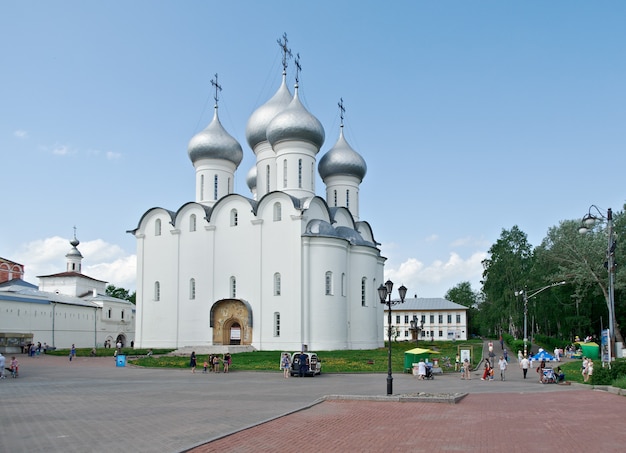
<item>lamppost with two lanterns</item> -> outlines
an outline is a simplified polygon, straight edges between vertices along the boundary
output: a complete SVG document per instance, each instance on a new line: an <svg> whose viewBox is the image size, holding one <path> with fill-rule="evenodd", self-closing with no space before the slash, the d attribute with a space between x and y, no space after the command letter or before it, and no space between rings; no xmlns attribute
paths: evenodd
<svg viewBox="0 0 626 453"><path fill-rule="evenodd" d="M388 312L388 364L387 387L387 395L393 394L392 360L392 305L400 304L404 302L406 296L407 288L403 285L398 288L398 292L401 300L392 301L391 297L393 286L393 282L389 280L383 285L381 284L378 290L379 297L382 304L386 304Z"/></svg>

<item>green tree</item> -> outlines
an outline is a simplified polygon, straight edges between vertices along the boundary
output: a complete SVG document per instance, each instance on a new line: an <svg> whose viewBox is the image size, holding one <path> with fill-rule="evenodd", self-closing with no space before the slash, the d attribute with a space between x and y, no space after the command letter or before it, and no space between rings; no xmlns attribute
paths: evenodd
<svg viewBox="0 0 626 453"><path fill-rule="evenodd" d="M484 299L479 306L479 314L478 319L480 331L483 335L493 336L506 332L520 339L523 329L523 302L515 295L515 291L529 284L534 257L533 250L527 239L527 235L520 230L518 226L513 226L510 231L503 229L500 238L488 249L489 257L483 261L483 270L482 290Z"/></svg>
<svg viewBox="0 0 626 453"><path fill-rule="evenodd" d="M108 285L106 288L106 294L112 297L119 298L117 299L127 300L134 304L136 303L136 290L131 293L127 289L119 287L119 288L113 285Z"/></svg>

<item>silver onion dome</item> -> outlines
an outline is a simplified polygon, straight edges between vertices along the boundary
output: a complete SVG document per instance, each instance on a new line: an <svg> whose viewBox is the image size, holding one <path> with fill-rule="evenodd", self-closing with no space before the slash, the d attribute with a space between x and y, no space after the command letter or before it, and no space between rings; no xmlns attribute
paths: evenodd
<svg viewBox="0 0 626 453"><path fill-rule="evenodd" d="M243 158L243 152L240 144L224 129L219 120L216 107L213 119L209 125L202 131L195 135L190 141L188 147L188 153L191 160L194 164L199 160L204 158L221 159L227 160L232 162L238 166Z"/></svg>
<svg viewBox="0 0 626 453"><path fill-rule="evenodd" d="M246 183L248 187L251 191L255 189L257 185L257 168L258 167L254 166L248 171L246 178Z"/></svg>
<svg viewBox="0 0 626 453"><path fill-rule="evenodd" d="M289 106L272 119L267 128L267 138L272 146L282 141L289 140L300 140L307 141L315 145L319 149L323 145L325 137L325 133L322 125L318 119L309 112L301 103L298 94L298 89L296 85L295 95Z"/></svg>
<svg viewBox="0 0 626 453"><path fill-rule="evenodd" d="M286 84L286 77L284 72L282 82L277 92L264 104L255 110L248 120L246 128L246 139L250 147L254 150L255 146L261 142L267 140L266 134L267 128L272 119L289 105L293 97Z"/></svg>
<svg viewBox="0 0 626 453"><path fill-rule="evenodd" d="M335 144L320 160L318 166L318 170L320 175L323 180L329 176L338 175L346 175L356 177L362 181L367 171L367 166L365 161L348 143L345 139L343 133L343 128L342 126L339 138Z"/></svg>

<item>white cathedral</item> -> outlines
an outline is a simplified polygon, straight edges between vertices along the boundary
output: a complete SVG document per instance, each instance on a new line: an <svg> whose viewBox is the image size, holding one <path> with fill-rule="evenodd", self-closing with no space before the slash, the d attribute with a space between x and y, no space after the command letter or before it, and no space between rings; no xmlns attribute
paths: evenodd
<svg viewBox="0 0 626 453"><path fill-rule="evenodd" d="M337 142L316 162L325 139L325 132L321 122L304 107L298 95L298 72L293 95L286 84L286 55L284 51L282 82L277 92L251 115L246 125L246 139L256 158L256 165L248 172L246 180L253 197L234 193L234 175L243 157L242 146L223 128L218 116L217 81L214 116L209 125L190 140L187 153L195 169L195 200L184 204L176 211L153 207L144 213L135 229L129 231L137 238L137 304L135 348L174 348L225 345L248 345L258 350L328 350L377 348L383 345L383 308L376 290L383 281L384 261L370 225L359 218L359 187L366 173L366 162L346 141L343 134L343 115ZM316 170L325 184L325 199L315 194Z"/></svg>

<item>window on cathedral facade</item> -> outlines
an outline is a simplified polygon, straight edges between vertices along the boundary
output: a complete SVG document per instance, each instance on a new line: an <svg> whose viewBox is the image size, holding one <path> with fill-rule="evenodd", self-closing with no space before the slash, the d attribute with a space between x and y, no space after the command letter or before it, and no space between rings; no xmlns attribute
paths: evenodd
<svg viewBox="0 0 626 453"><path fill-rule="evenodd" d="M194 278L191 278L189 282L189 299L194 300L196 297L196 282Z"/></svg>
<svg viewBox="0 0 626 453"><path fill-rule="evenodd" d="M333 192L334 204L335 208L337 205L337 190L335 190Z"/></svg>
<svg viewBox="0 0 626 453"><path fill-rule="evenodd" d="M160 282L158 281L156 281L154 285L154 299L155 301L159 301L160 299Z"/></svg>
<svg viewBox="0 0 626 453"><path fill-rule="evenodd" d="M270 167L268 164L266 167L266 193L269 193L270 191L270 180L271 174Z"/></svg>
<svg viewBox="0 0 626 453"><path fill-rule="evenodd" d="M276 221L281 221L282 219L282 208L280 203L278 202L276 202L273 206L273 220Z"/></svg>
<svg viewBox="0 0 626 453"><path fill-rule="evenodd" d="M230 225L233 226L237 226L238 224L238 214L236 209L232 209L231 212L230 221Z"/></svg>
<svg viewBox="0 0 626 453"><path fill-rule="evenodd" d="M362 306L366 306L367 304L367 299L366 288L367 280L364 276L361 281L361 302Z"/></svg>
<svg viewBox="0 0 626 453"><path fill-rule="evenodd" d="M280 296L281 294L281 277L280 273L275 273L274 276L274 295L276 296Z"/></svg>
<svg viewBox="0 0 626 453"><path fill-rule="evenodd" d="M350 206L350 191L348 190L346 190L346 208L349 208Z"/></svg>
<svg viewBox="0 0 626 453"><path fill-rule="evenodd" d="M112 309L110 308L108 308L107 313L107 318L110 319L112 318Z"/></svg>
<svg viewBox="0 0 626 453"><path fill-rule="evenodd" d="M237 290L236 278L233 276L231 276L230 279L230 283L231 297L234 298L236 297L236 288Z"/></svg>
<svg viewBox="0 0 626 453"><path fill-rule="evenodd" d="M121 313L121 320L124 320L125 314L124 310L122 310Z"/></svg>
<svg viewBox="0 0 626 453"><path fill-rule="evenodd" d="M279 312L275 312L274 315L274 335L275 337L279 337L280 335L280 314Z"/></svg>
<svg viewBox="0 0 626 453"><path fill-rule="evenodd" d="M205 183L204 175L201 175L200 178L200 200L202 200L204 199Z"/></svg>
<svg viewBox="0 0 626 453"><path fill-rule="evenodd" d="M214 175L214 200L217 200L218 198L218 174Z"/></svg>
<svg viewBox="0 0 626 453"><path fill-rule="evenodd" d="M286 188L287 186L287 161L285 158L283 161L283 188Z"/></svg>
<svg viewBox="0 0 626 453"><path fill-rule="evenodd" d="M155 224L155 236L160 236L161 234L161 221L160 219L156 219Z"/></svg>
<svg viewBox="0 0 626 453"><path fill-rule="evenodd" d="M342 273L341 280L341 295L344 296L346 295L346 277L345 273Z"/></svg>
<svg viewBox="0 0 626 453"><path fill-rule="evenodd" d="M194 214L193 213L190 217L189 227L189 231L191 232L195 232L196 230L196 215Z"/></svg>
<svg viewBox="0 0 626 453"><path fill-rule="evenodd" d="M333 293L333 285L332 272L328 271L325 274L325 295L332 295Z"/></svg>
<svg viewBox="0 0 626 453"><path fill-rule="evenodd" d="M302 159L299 159L298 162L298 188L302 188L302 177L303 179L302 170Z"/></svg>

